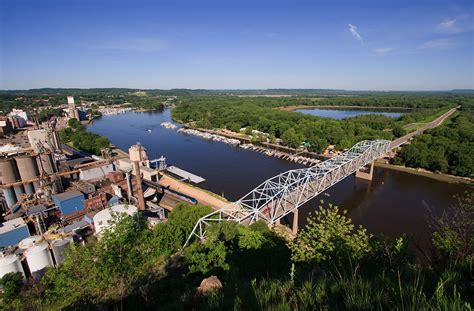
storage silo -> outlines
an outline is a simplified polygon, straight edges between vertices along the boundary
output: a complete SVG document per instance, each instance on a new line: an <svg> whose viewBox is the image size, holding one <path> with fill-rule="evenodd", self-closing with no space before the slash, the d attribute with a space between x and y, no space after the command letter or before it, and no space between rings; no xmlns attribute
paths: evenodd
<svg viewBox="0 0 474 311"><path fill-rule="evenodd" d="M8 273L16 273L18 272L23 274L24 277L24 271L18 256L19 255L11 254L10 255L0 256L0 278L1 278Z"/></svg>
<svg viewBox="0 0 474 311"><path fill-rule="evenodd" d="M54 259L56 266L60 265L63 262L65 258L66 252L69 247L73 242L73 238L71 237L65 237L67 238L59 239L55 240L51 242L51 246Z"/></svg>
<svg viewBox="0 0 474 311"><path fill-rule="evenodd" d="M26 258L29 269L33 278L38 280L42 276L47 268L53 266L53 261L49 249L49 244L46 242L40 242L40 243L30 247L25 251L24 255Z"/></svg>
<svg viewBox="0 0 474 311"><path fill-rule="evenodd" d="M7 184L16 182L20 180L15 161L13 158L8 158L4 159L0 159L0 171L2 174L2 183ZM7 188L11 191L7 191L7 189L4 189L5 196L7 200L7 205L11 208L19 199L22 193L24 193L23 188L20 184L19 186L13 187L13 193L11 190L12 188ZM12 201L15 200L15 202ZM10 205L9 203L10 200Z"/></svg>
<svg viewBox="0 0 474 311"><path fill-rule="evenodd" d="M33 156L28 155L24 156L20 156L16 157L16 162L21 180L24 182L38 177L39 173L37 164ZM26 193L30 195L34 193L38 188L38 182L34 187L33 182L23 183Z"/></svg>
<svg viewBox="0 0 474 311"><path fill-rule="evenodd" d="M26 250L37 244L39 244L43 239L43 237L39 235L34 235L21 240L18 244L18 246L20 250Z"/></svg>
<svg viewBox="0 0 474 311"><path fill-rule="evenodd" d="M15 204L17 201L15 193L12 187L8 188L1 189L5 198L8 208L12 208Z"/></svg>
<svg viewBox="0 0 474 311"><path fill-rule="evenodd" d="M96 235L99 240L103 231L110 228L112 219L114 214L118 214L131 216L138 212L138 208L132 205L128 205L118 204L120 205L115 205L101 211L94 215L93 220Z"/></svg>

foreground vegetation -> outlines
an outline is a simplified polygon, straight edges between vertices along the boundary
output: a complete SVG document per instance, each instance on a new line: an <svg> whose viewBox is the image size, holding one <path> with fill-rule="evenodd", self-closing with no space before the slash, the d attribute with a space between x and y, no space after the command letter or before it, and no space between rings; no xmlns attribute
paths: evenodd
<svg viewBox="0 0 474 311"><path fill-rule="evenodd" d="M133 217L116 217L115 229L105 233L100 241L90 241L84 246L75 246L71 248L63 264L58 268L49 270L40 282L22 287L14 275L8 275L1 280L4 288L3 308L23 310L115 310L119 309L202 310L309 310L317 309L332 310L470 310L473 303L472 262L474 253L473 222L473 196L469 194L440 218L433 218L433 251L426 265L418 265L410 251L410 240L404 236L391 240L375 237L362 228L356 228L341 210L332 206L321 208L308 220L308 225L290 242L271 231L264 223L257 222L248 228L229 221L209 228L206 243L195 242L182 252L178 252L197 219L210 211L208 207L180 205L171 213L168 221L150 228L139 214ZM202 279L211 275L217 276L222 282L224 288L205 291L196 290Z"/></svg>

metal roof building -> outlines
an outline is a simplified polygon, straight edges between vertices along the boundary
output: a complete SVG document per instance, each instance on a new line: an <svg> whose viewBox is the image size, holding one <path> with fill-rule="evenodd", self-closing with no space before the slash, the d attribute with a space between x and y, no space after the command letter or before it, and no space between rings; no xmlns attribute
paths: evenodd
<svg viewBox="0 0 474 311"><path fill-rule="evenodd" d="M0 247L5 247L12 246L18 244L22 240L30 236L27 224L25 222L22 218L17 218L5 222L0 225Z"/></svg>
<svg viewBox="0 0 474 311"><path fill-rule="evenodd" d="M78 191L68 191L57 195L55 195L52 197L55 204L59 209L63 215L67 215L80 210L84 210L84 194Z"/></svg>

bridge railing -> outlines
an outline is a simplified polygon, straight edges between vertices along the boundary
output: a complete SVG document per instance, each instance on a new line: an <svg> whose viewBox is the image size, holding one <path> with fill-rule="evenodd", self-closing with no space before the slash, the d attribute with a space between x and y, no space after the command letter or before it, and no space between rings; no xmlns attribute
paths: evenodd
<svg viewBox="0 0 474 311"><path fill-rule="evenodd" d="M262 219L269 224L273 224L316 196L361 168L390 151L390 141L384 140L374 140L372 141L361 141L342 154L317 164L311 167L286 171L265 181L237 201L219 210L213 212L199 219L189 236L184 246L188 244L193 237L203 240L206 234L206 228L214 222L235 221L242 224L250 224Z"/></svg>

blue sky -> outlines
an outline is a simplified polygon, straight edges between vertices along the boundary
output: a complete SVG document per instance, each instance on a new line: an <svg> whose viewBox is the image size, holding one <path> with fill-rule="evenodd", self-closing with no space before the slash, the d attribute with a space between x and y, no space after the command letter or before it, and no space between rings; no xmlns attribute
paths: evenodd
<svg viewBox="0 0 474 311"><path fill-rule="evenodd" d="M21 89L45 87L75 87L186 88L330 88L358 90L440 90L458 88L474 88L474 2L434 0L420 1L391 0L259 1L130 1L92 1L0 0L0 89Z"/></svg>

